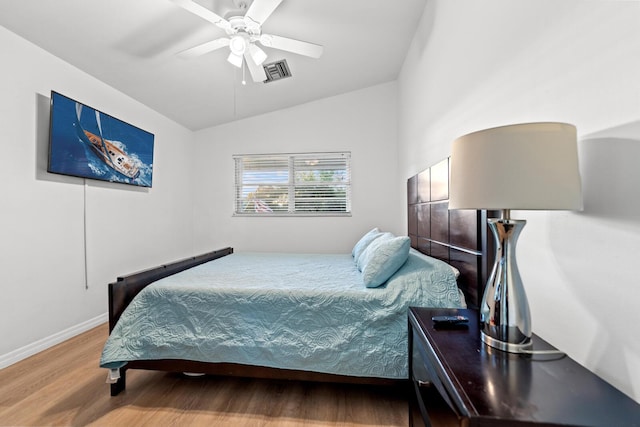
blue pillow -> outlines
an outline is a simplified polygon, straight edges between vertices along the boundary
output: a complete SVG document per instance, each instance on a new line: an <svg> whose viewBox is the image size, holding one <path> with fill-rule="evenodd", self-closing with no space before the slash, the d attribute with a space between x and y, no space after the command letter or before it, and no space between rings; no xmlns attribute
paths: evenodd
<svg viewBox="0 0 640 427"><path fill-rule="evenodd" d="M354 260L357 264L357 261L360 256L373 240L382 235L377 227L371 230L364 235L355 245L352 251L352 255L354 258Z"/></svg>
<svg viewBox="0 0 640 427"><path fill-rule="evenodd" d="M374 240L367 248L361 256L363 281L366 287L372 288L380 286L388 280L406 261L409 255L410 243L409 237L405 236L400 237L380 238Z"/></svg>
<svg viewBox="0 0 640 427"><path fill-rule="evenodd" d="M392 233L388 232L382 232L374 239L370 241L368 245L364 249L361 253L359 257L355 260L358 270L362 272L365 266L369 259L372 255L373 251L366 252L371 245L374 241L381 240L387 240L396 237Z"/></svg>

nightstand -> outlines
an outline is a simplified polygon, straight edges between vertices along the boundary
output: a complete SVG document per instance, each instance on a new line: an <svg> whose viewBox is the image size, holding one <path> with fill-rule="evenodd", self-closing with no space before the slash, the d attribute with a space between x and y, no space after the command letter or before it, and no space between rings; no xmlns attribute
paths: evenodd
<svg viewBox="0 0 640 427"><path fill-rule="evenodd" d="M409 364L411 384L414 390L410 404L410 423L414 426L432 425L481 426L640 426L640 405L568 357L555 355L525 355L506 353L487 346L480 341L477 310L409 308ZM452 315L457 314L468 316L470 320L467 327L452 329L435 329L431 317L437 315ZM555 348L534 334L533 339L534 350L550 350Z"/></svg>

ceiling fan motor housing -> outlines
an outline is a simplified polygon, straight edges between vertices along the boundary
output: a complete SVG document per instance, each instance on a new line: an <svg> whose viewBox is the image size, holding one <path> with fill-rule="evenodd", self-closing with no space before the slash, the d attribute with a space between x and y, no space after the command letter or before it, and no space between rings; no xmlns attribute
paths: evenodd
<svg viewBox="0 0 640 427"><path fill-rule="evenodd" d="M248 17L242 16L234 16L228 19L230 26L225 30L228 35L233 35L242 32L249 34L250 36L254 36L259 37L261 33L261 26L256 22L252 20Z"/></svg>

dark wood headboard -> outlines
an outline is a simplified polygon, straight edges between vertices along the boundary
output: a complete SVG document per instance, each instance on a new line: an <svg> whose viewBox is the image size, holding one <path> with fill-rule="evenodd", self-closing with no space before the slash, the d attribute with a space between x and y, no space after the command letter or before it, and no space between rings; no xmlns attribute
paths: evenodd
<svg viewBox="0 0 640 427"><path fill-rule="evenodd" d="M488 241L487 210L448 210L449 188L449 157L433 166L408 179L407 186L408 216L408 232L412 247L427 255L440 259L454 266L461 272L458 283L464 294L469 307L477 308L492 265L495 250L493 240Z"/></svg>

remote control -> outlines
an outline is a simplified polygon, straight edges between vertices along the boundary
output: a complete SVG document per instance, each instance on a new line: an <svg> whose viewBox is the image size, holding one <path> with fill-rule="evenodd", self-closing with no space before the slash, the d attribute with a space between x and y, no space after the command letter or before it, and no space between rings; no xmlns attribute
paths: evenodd
<svg viewBox="0 0 640 427"><path fill-rule="evenodd" d="M458 315L452 316L432 316L432 320L435 326L445 326L462 325L467 324L469 320L466 316Z"/></svg>

